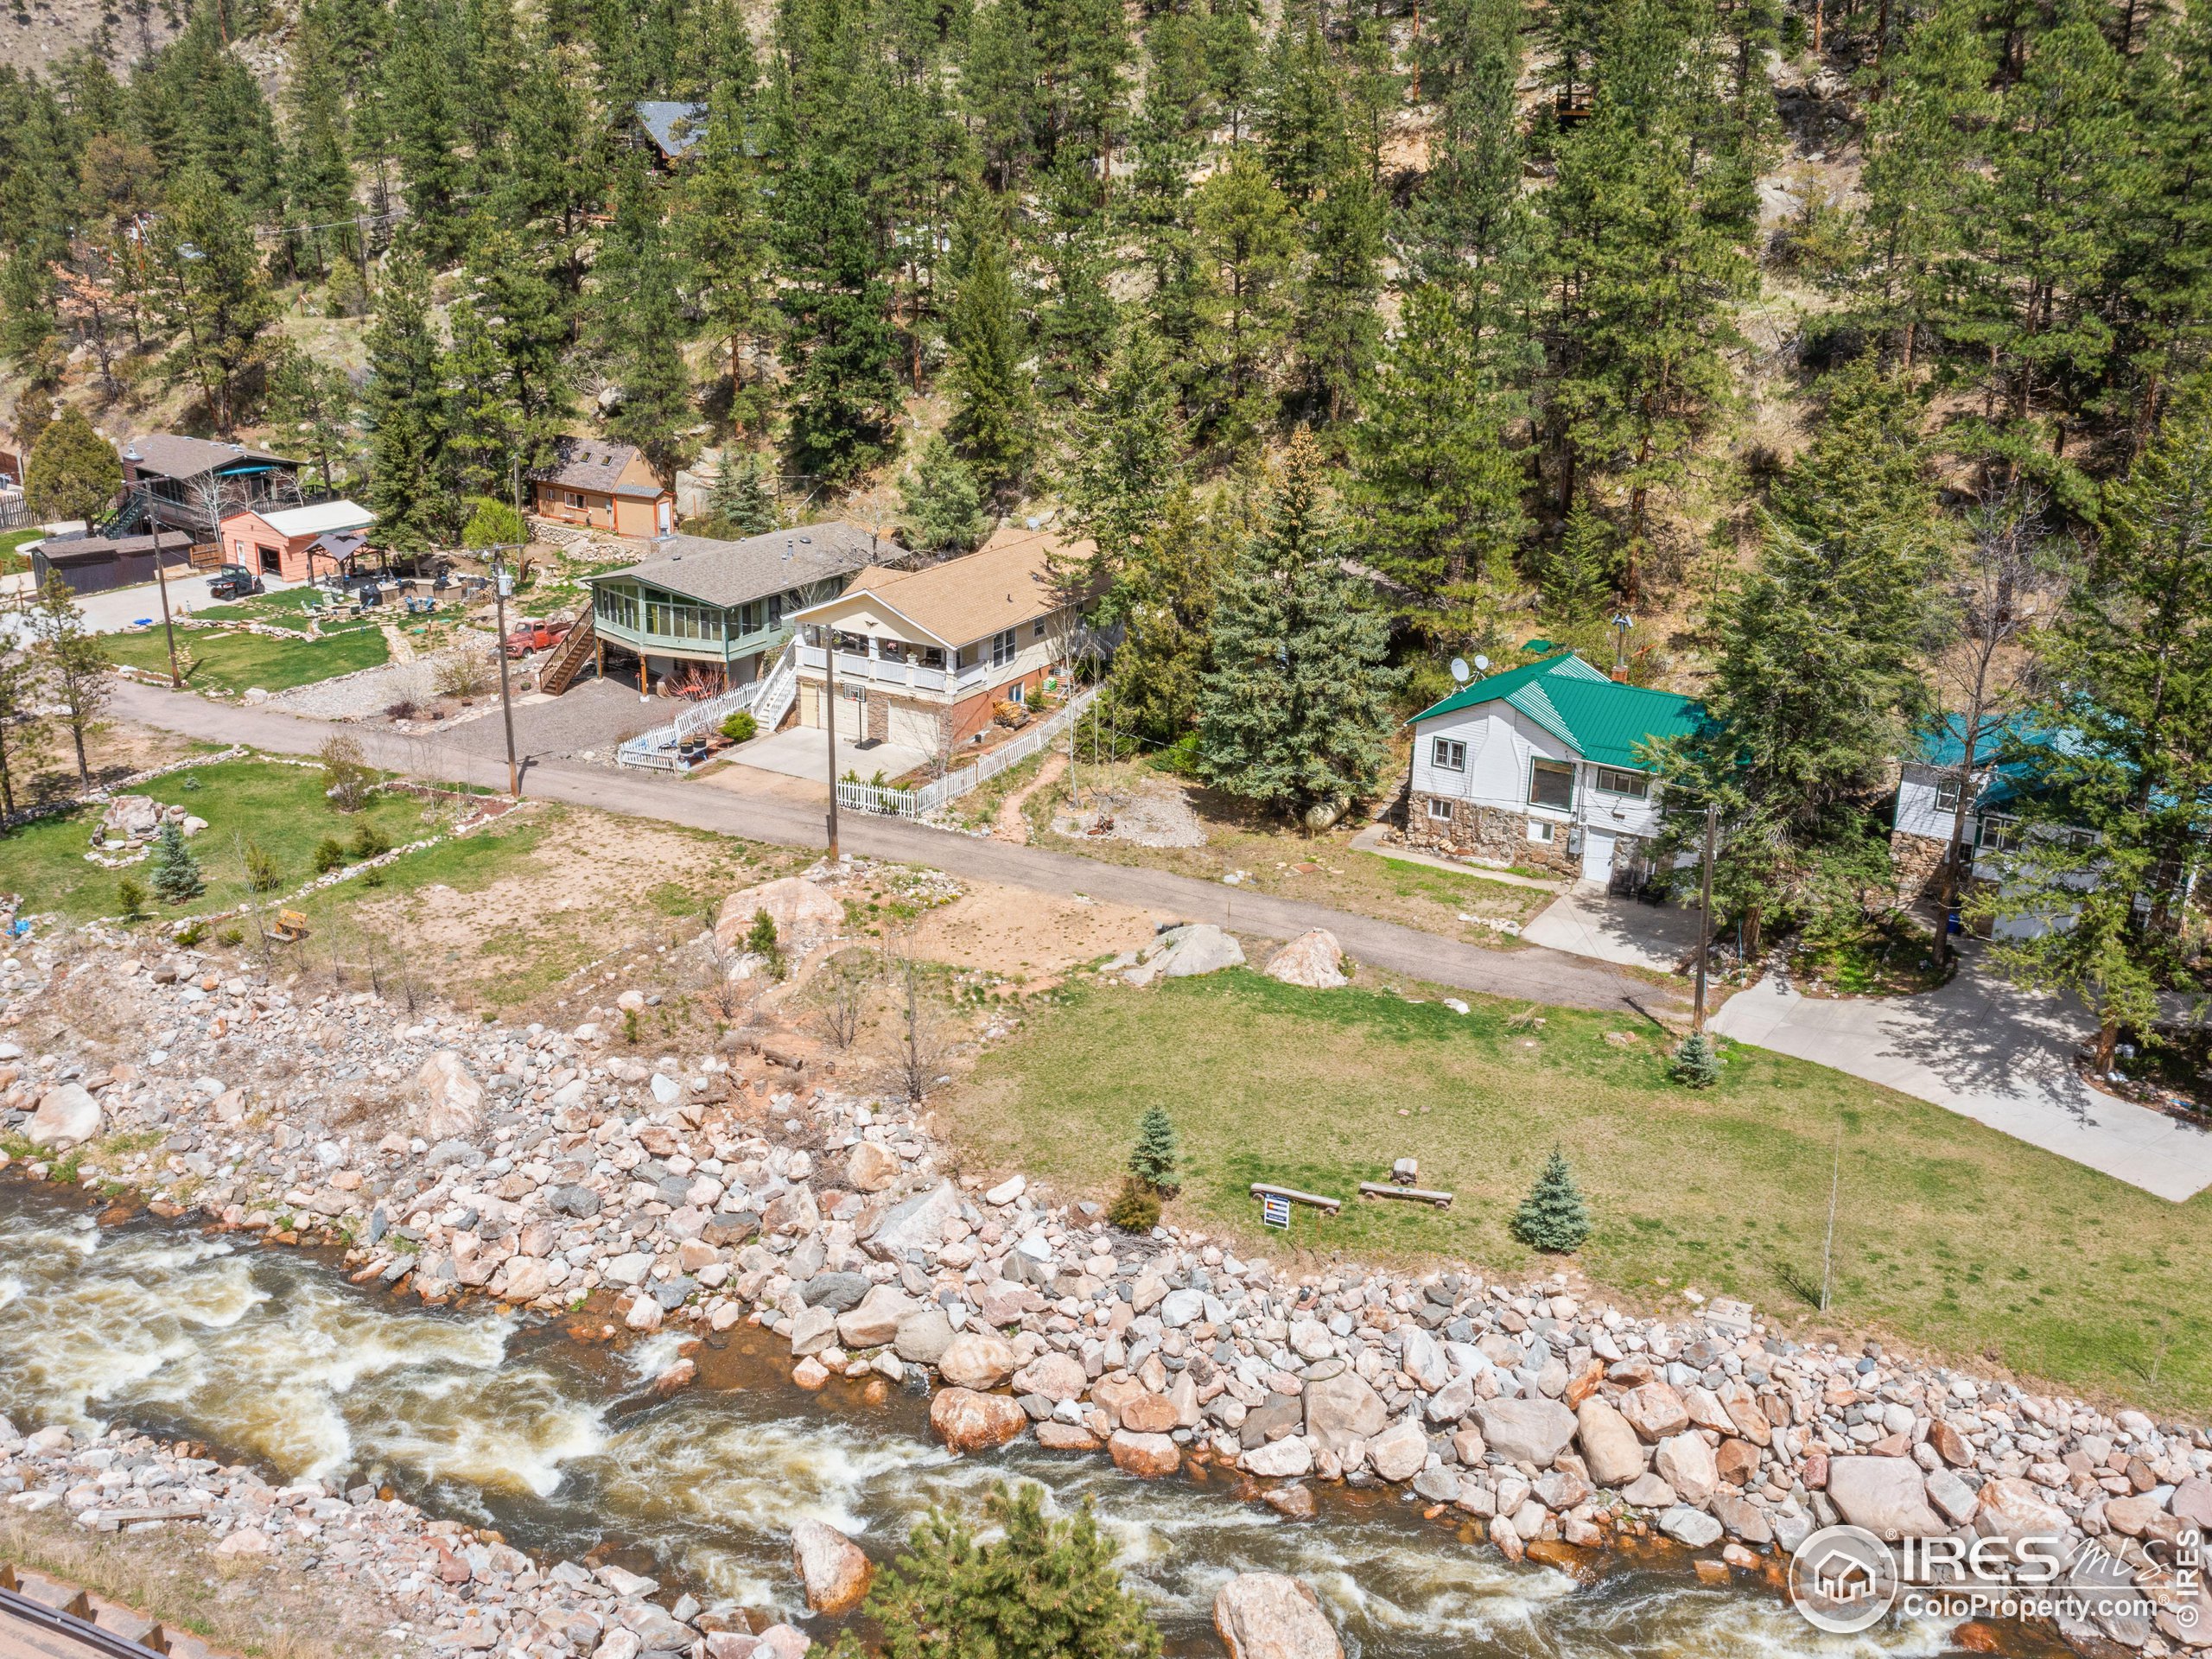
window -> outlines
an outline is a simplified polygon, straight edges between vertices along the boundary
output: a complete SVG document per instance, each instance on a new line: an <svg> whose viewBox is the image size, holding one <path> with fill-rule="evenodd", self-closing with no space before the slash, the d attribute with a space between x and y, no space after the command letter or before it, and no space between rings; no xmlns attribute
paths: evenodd
<svg viewBox="0 0 2212 1659"><path fill-rule="evenodd" d="M1624 769L1600 767L1595 769L1594 787L1603 793L1643 798L1647 795L1649 782L1643 773Z"/></svg>
<svg viewBox="0 0 2212 1659"><path fill-rule="evenodd" d="M1427 802L1427 813L1429 819L1447 822L1452 818L1454 810L1452 801L1431 796Z"/></svg>
<svg viewBox="0 0 2212 1659"><path fill-rule="evenodd" d="M596 589L594 609L595 619L617 627L635 631L639 622L639 601L633 592L605 588Z"/></svg>
<svg viewBox="0 0 2212 1659"><path fill-rule="evenodd" d="M905 642L885 638L878 639L877 647L880 659L889 663L904 664L909 660L910 648Z"/></svg>
<svg viewBox="0 0 2212 1659"><path fill-rule="evenodd" d="M1533 762L1529 799L1532 804L1563 810L1570 810L1573 804L1574 769L1570 763L1538 759Z"/></svg>
<svg viewBox="0 0 2212 1659"><path fill-rule="evenodd" d="M779 594L769 597L766 602L766 626L771 629L779 628L782 625L784 594Z"/></svg>
<svg viewBox="0 0 2212 1659"><path fill-rule="evenodd" d="M1433 764L1437 769L1463 772L1465 768L1465 746L1463 741L1438 737L1433 740L1432 757Z"/></svg>
<svg viewBox="0 0 2212 1659"><path fill-rule="evenodd" d="M1039 617L1033 625L1033 639L1040 639L1046 637L1046 623L1045 619Z"/></svg>
<svg viewBox="0 0 2212 1659"><path fill-rule="evenodd" d="M994 668L1006 665L1013 660L1018 651L1018 630L1010 628L994 635L991 645L991 664Z"/></svg>
<svg viewBox="0 0 2212 1659"><path fill-rule="evenodd" d="M1940 779L1936 785L1936 804L1938 811L1955 812L1959 805L1962 792L1962 781L1954 775Z"/></svg>
<svg viewBox="0 0 2212 1659"><path fill-rule="evenodd" d="M1999 852L2008 850L2017 846L2019 840L2019 825L2017 818L2006 817L1985 817L1980 824L1979 846L1984 850Z"/></svg>
<svg viewBox="0 0 2212 1659"><path fill-rule="evenodd" d="M1027 702L1024 683L1017 682L1007 687L1001 700L1018 705L1022 705Z"/></svg>
<svg viewBox="0 0 2212 1659"><path fill-rule="evenodd" d="M832 635L833 642L837 651L849 655L864 657L868 654L868 637L836 629Z"/></svg>
<svg viewBox="0 0 2212 1659"><path fill-rule="evenodd" d="M585 509L588 505L585 496L577 491L564 492L566 505L572 509Z"/></svg>
<svg viewBox="0 0 2212 1659"><path fill-rule="evenodd" d="M1554 841L1555 826L1548 821L1532 821L1528 824L1528 838L1531 842L1548 844Z"/></svg>

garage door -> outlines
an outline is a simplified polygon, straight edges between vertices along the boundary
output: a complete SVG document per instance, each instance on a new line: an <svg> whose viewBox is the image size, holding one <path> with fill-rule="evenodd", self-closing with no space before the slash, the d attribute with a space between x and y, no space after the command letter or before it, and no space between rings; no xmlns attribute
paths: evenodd
<svg viewBox="0 0 2212 1659"><path fill-rule="evenodd" d="M893 744L918 749L934 755L941 746L940 719L933 710L894 705L889 709L888 739Z"/></svg>
<svg viewBox="0 0 2212 1659"><path fill-rule="evenodd" d="M1616 838L1611 833L1585 828L1580 874L1585 880L1610 881Z"/></svg>
<svg viewBox="0 0 2212 1659"><path fill-rule="evenodd" d="M835 701L836 735L841 741L860 742L864 737L865 706L855 700L842 688ZM814 716L812 722L817 730L821 727L821 707L824 689L817 683L808 690Z"/></svg>

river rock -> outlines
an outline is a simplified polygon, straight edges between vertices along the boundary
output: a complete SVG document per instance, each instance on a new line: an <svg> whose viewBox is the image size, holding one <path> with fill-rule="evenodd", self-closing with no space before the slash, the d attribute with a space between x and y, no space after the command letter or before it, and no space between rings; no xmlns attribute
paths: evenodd
<svg viewBox="0 0 2212 1659"><path fill-rule="evenodd" d="M865 1596L874 1568L865 1553L838 1530L817 1521L802 1520L791 1529L794 1566L802 1582L810 1611L830 1617L840 1616L857 1606Z"/></svg>
<svg viewBox="0 0 2212 1659"><path fill-rule="evenodd" d="M1478 1403L1473 1410L1477 1424L1489 1448L1510 1462L1532 1464L1540 1468L1548 1467L1570 1443L1579 1426L1575 1414L1554 1400L1501 1398Z"/></svg>
<svg viewBox="0 0 2212 1659"><path fill-rule="evenodd" d="M1669 1484L1683 1503L1700 1507L1708 1503L1720 1482L1713 1452L1700 1431L1691 1430L1661 1440L1654 1453L1654 1471Z"/></svg>
<svg viewBox="0 0 2212 1659"><path fill-rule="evenodd" d="M992 1389L1006 1380L1015 1368L1018 1359L1011 1344L994 1332L964 1332L953 1338L938 1357L938 1368L946 1382L964 1389L981 1390Z"/></svg>
<svg viewBox="0 0 2212 1659"><path fill-rule="evenodd" d="M1285 1574L1245 1572L1227 1581L1217 1592L1214 1606L1215 1629L1230 1659L1342 1659L1344 1649L1310 1586Z"/></svg>
<svg viewBox="0 0 2212 1659"><path fill-rule="evenodd" d="M431 1054L418 1071L416 1080L418 1099L410 1120L416 1133L433 1141L472 1135L477 1128L483 1089L457 1050L442 1049Z"/></svg>
<svg viewBox="0 0 2212 1659"><path fill-rule="evenodd" d="M1405 1482L1420 1471L1428 1454L1427 1437L1416 1421L1403 1418L1370 1440L1368 1447L1369 1462L1380 1478L1394 1482Z"/></svg>
<svg viewBox="0 0 2212 1659"><path fill-rule="evenodd" d="M727 951L740 947L759 913L765 911L774 922L780 948L795 957L836 934L845 920L842 905L822 887L801 877L787 877L749 887L728 895L719 908L715 930L717 944Z"/></svg>
<svg viewBox="0 0 2212 1659"><path fill-rule="evenodd" d="M2029 1482L2016 1478L1999 1478L1985 1482L1979 1491L1980 1504L1974 1519L1974 1530L1983 1537L2003 1540L2014 1546L2028 1539L2063 1540L2069 1524L2066 1515L2043 1491ZM1840 1459L1831 1470L1831 1495L1834 1497L1834 1484L1846 1463ZM2106 1506L2108 1522L2112 1518L2112 1502Z"/></svg>
<svg viewBox="0 0 2212 1659"><path fill-rule="evenodd" d="M1316 928L1303 933L1279 948L1268 960L1262 970L1269 977L1288 984L1318 989L1338 988L1350 982L1341 969L1342 949L1336 937L1326 929Z"/></svg>
<svg viewBox="0 0 2212 1659"><path fill-rule="evenodd" d="M1220 927L1209 924L1197 924L1173 930L1162 937L1166 945L1160 959L1160 976L1167 978L1198 976L1245 964L1245 957L1240 944Z"/></svg>
<svg viewBox="0 0 2212 1659"><path fill-rule="evenodd" d="M953 1340L955 1334L947 1315L939 1308L929 1307L910 1313L899 1322L893 1339L893 1349L899 1358L912 1363L936 1365Z"/></svg>
<svg viewBox="0 0 2212 1659"><path fill-rule="evenodd" d="M902 1255L909 1250L935 1251L941 1243L944 1223L958 1216L962 1202L957 1188L950 1181L913 1196L887 1210L867 1239L871 1252L887 1259Z"/></svg>
<svg viewBox="0 0 2212 1659"><path fill-rule="evenodd" d="M505 1300L525 1303L545 1294L550 1287L550 1267L548 1262L538 1257L516 1256L507 1262L505 1286L500 1294Z"/></svg>
<svg viewBox="0 0 2212 1659"><path fill-rule="evenodd" d="M1923 1472L1910 1459L1867 1456L1836 1457L1829 1463L1827 1490L1829 1497L1847 1521L1891 1542L1907 1536L1932 1536L1948 1529L1927 1501Z"/></svg>
<svg viewBox="0 0 2212 1659"><path fill-rule="evenodd" d="M983 1393L961 1387L948 1387L938 1391L932 1398L930 1413L931 1427L950 1450L962 1453L994 1448L1020 1437L1029 1420L1017 1402L1006 1395Z"/></svg>
<svg viewBox="0 0 2212 1659"><path fill-rule="evenodd" d="M1138 1433L1122 1428L1114 1432L1107 1446L1114 1464L1124 1471L1147 1479L1173 1474L1181 1464L1179 1450L1167 1433Z"/></svg>
<svg viewBox="0 0 2212 1659"><path fill-rule="evenodd" d="M874 1286L856 1306L839 1316L836 1324L842 1344L850 1349L870 1349L892 1342L900 1322L915 1309L912 1300L894 1287L887 1284Z"/></svg>
<svg viewBox="0 0 2212 1659"><path fill-rule="evenodd" d="M1080 1398L1088 1381L1081 1362L1068 1353L1050 1350L1014 1375L1013 1386L1019 1394L1035 1394L1058 1404Z"/></svg>
<svg viewBox="0 0 2212 1659"><path fill-rule="evenodd" d="M63 1150L89 1140L98 1134L102 1120L101 1108L90 1092L75 1082L67 1082L45 1090L24 1131L26 1138L35 1147Z"/></svg>
<svg viewBox="0 0 2212 1659"><path fill-rule="evenodd" d="M808 1307L825 1307L835 1315L858 1306L873 1287L869 1280L862 1274L849 1272L824 1272L808 1280L800 1289L801 1300Z"/></svg>
<svg viewBox="0 0 2212 1659"><path fill-rule="evenodd" d="M1303 1391L1305 1433L1318 1442L1321 1450L1341 1453L1352 1443L1381 1433L1389 1419L1381 1397L1355 1372L1347 1369L1334 1376L1309 1382Z"/></svg>
<svg viewBox="0 0 2212 1659"><path fill-rule="evenodd" d="M892 1152L874 1142L861 1140L852 1147L846 1159L846 1183L851 1189L862 1192L880 1192L893 1183L899 1171L899 1160Z"/></svg>
<svg viewBox="0 0 2212 1659"><path fill-rule="evenodd" d="M811 1356L834 1345L837 1338L837 1315L827 1306L804 1307L791 1321L790 1334L791 1351L797 1357Z"/></svg>
<svg viewBox="0 0 2212 1659"><path fill-rule="evenodd" d="M1135 1394L1122 1402L1118 1414L1121 1427L1138 1434L1162 1434L1169 1433L1179 1425L1179 1414L1174 1404L1166 1395L1145 1392Z"/></svg>
<svg viewBox="0 0 2212 1659"><path fill-rule="evenodd" d="M1723 1532L1721 1523L1700 1510L1684 1504L1678 1504L1662 1514L1657 1522L1658 1529L1668 1536L1692 1548L1707 1548L1719 1540Z"/></svg>
<svg viewBox="0 0 2212 1659"><path fill-rule="evenodd" d="M1310 1474L1313 1465L1312 1451L1304 1437L1294 1434L1243 1452L1239 1459L1240 1466L1248 1473L1264 1478L1293 1478Z"/></svg>
<svg viewBox="0 0 2212 1659"><path fill-rule="evenodd" d="M1622 1395L1618 1405L1621 1414L1645 1442L1655 1444L1690 1427L1690 1413L1680 1393L1663 1382L1653 1381L1630 1389Z"/></svg>
<svg viewBox="0 0 2212 1659"><path fill-rule="evenodd" d="M1591 1478L1600 1486L1621 1486L1633 1481L1646 1471L1646 1457L1643 1444L1632 1427L1610 1402L1593 1395L1583 1400L1577 1412L1578 1435Z"/></svg>

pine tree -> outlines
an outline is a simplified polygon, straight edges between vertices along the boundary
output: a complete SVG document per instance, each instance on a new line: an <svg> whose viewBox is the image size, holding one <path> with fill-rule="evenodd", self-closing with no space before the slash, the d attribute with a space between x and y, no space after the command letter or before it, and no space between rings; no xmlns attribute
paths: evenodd
<svg viewBox="0 0 2212 1659"><path fill-rule="evenodd" d="M379 515L378 533L381 543L408 551L442 545L458 520L459 501L452 488L446 452L448 408L442 353L430 322L429 276L421 257L410 247L402 247L391 259L372 324L364 341L369 370L361 400L367 435L368 503Z"/></svg>
<svg viewBox="0 0 2212 1659"><path fill-rule="evenodd" d="M1166 353L1160 337L1138 320L1125 327L1097 395L1072 418L1071 470L1064 488L1077 523L1097 550L1096 566L1078 578L1086 588L1112 582L1140 555L1177 480L1179 442Z"/></svg>
<svg viewBox="0 0 2212 1659"><path fill-rule="evenodd" d="M1198 760L1201 774L1230 793L1287 815L1313 814L1330 819L1374 789L1387 761L1393 676L1385 665L1389 630L1342 566L1343 545L1325 489L1325 466L1310 433L1301 427L1273 473L1261 527L1239 551L1211 615L1211 659L1201 692Z"/></svg>
<svg viewBox="0 0 2212 1659"><path fill-rule="evenodd" d="M1669 1072L1673 1080L1692 1089L1702 1090L1714 1086L1719 1079L1722 1063L1713 1041L1705 1032L1691 1032L1676 1048L1670 1060Z"/></svg>
<svg viewBox="0 0 2212 1659"><path fill-rule="evenodd" d="M1147 1109L1141 1120L1138 1138L1128 1160L1128 1173L1156 1190L1173 1190L1182 1160L1173 1121L1164 1109L1155 1104Z"/></svg>
<svg viewBox="0 0 2212 1659"><path fill-rule="evenodd" d="M1567 519L1555 546L1538 560L1536 572L1547 618L1573 626L1597 623L1607 613L1617 586L1619 566L1619 538L1612 524L1591 510L1586 502L1578 500Z"/></svg>
<svg viewBox="0 0 2212 1659"><path fill-rule="evenodd" d="M464 296L448 308L451 344L441 369L451 398L445 416L446 462L454 488L465 496L505 495L510 492L515 467L525 458L526 447L521 409L514 394L505 356L474 299Z"/></svg>
<svg viewBox="0 0 2212 1659"><path fill-rule="evenodd" d="M903 530L917 550L930 552L967 552L981 543L990 525L983 509L983 493L974 474L939 434L932 434L925 443L918 461L901 478Z"/></svg>
<svg viewBox="0 0 2212 1659"><path fill-rule="evenodd" d="M243 416L240 391L246 376L267 357L269 335L278 315L250 225L236 200L214 175L194 167L171 187L168 211L156 217L152 232L153 308L162 327L175 340L162 367L171 381L190 381L200 389L218 431L232 433Z"/></svg>
<svg viewBox="0 0 2212 1659"><path fill-rule="evenodd" d="M563 288L512 233L480 224L466 264L474 306L486 323L504 359L504 378L519 424L516 440L522 449L525 470L548 462L553 441L566 429L572 397L567 355L571 339L570 307Z"/></svg>
<svg viewBox="0 0 2212 1659"><path fill-rule="evenodd" d="M877 244L864 217L851 166L835 153L814 146L779 181L778 247L786 285L778 298L786 320L792 372L788 394L791 443L798 468L842 481L873 463L891 430L899 397L892 370L893 336L887 317L890 294Z"/></svg>
<svg viewBox="0 0 2212 1659"><path fill-rule="evenodd" d="M25 465L24 490L30 512L42 522L74 519L99 520L108 513L123 483L122 467L113 447L99 435L79 407L65 404L32 443Z"/></svg>
<svg viewBox="0 0 2212 1659"><path fill-rule="evenodd" d="M72 737L80 786L92 787L86 743L112 691L111 664L97 634L92 631L60 572L53 570L33 598L29 617L33 657L41 689L59 706L60 717Z"/></svg>
<svg viewBox="0 0 2212 1659"><path fill-rule="evenodd" d="M48 720L41 667L35 649L0 648L0 812L11 817L18 808L17 785L28 781L32 767L44 750ZM0 639L21 636L30 620L22 598L0 601Z"/></svg>
<svg viewBox="0 0 2212 1659"><path fill-rule="evenodd" d="M1513 1217L1512 1229L1515 1237L1529 1248L1548 1253L1570 1254L1580 1249L1590 1236L1591 1225L1586 1206L1560 1149L1555 1145L1533 1187Z"/></svg>
<svg viewBox="0 0 2212 1659"><path fill-rule="evenodd" d="M740 93L750 79L750 53L741 60L741 80L719 85L711 100L705 133L683 180L683 210L676 223L687 266L687 283L711 328L727 341L733 421L742 429L754 418L766 391L756 397L746 385L746 355L772 321L772 288L770 276L772 226L753 143L751 112Z"/></svg>
<svg viewBox="0 0 2212 1659"><path fill-rule="evenodd" d="M1219 530L1206 520L1186 484L1166 500L1136 553L1127 561L1104 604L1103 613L1124 625L1124 638L1113 659L1109 690L1124 727L1154 744L1170 745L1185 736L1198 716L1201 690L1210 658L1212 614L1229 553Z"/></svg>
<svg viewBox="0 0 2212 1659"><path fill-rule="evenodd" d="M460 249L462 214L459 202L473 188L466 147L462 144L454 68L461 48L450 7L442 0L397 0L393 48L385 62L387 106L393 118L394 148L410 213L410 232L428 257L442 265Z"/></svg>
<svg viewBox="0 0 2212 1659"><path fill-rule="evenodd" d="M271 427L311 457L324 491L337 492L351 471L353 388L343 365L322 361L295 347L280 356L270 375L266 416Z"/></svg>
<svg viewBox="0 0 2212 1659"><path fill-rule="evenodd" d="M677 289L679 273L662 214L641 163L632 164L620 186L617 213L594 270L595 345L616 385L620 397L606 423L610 435L638 448L666 484L694 451L696 416L682 348L687 332Z"/></svg>
<svg viewBox="0 0 2212 1659"><path fill-rule="evenodd" d="M725 448L707 505L709 516L728 533L740 537L765 533L782 527L782 518L776 499L773 476L765 456L737 451L734 444Z"/></svg>
<svg viewBox="0 0 2212 1659"><path fill-rule="evenodd" d="M1381 289L1380 264L1383 251L1383 209L1363 167L1347 165L1328 181L1323 195L1307 208L1302 225L1306 246L1305 270L1299 282L1294 334L1304 399L1316 416L1333 423L1347 418L1362 397L1382 333L1375 306Z"/></svg>
<svg viewBox="0 0 2212 1659"><path fill-rule="evenodd" d="M153 890L169 905L181 905L204 893L207 886L195 856L186 841L179 823L165 820L157 830L151 855Z"/></svg>
<svg viewBox="0 0 2212 1659"><path fill-rule="evenodd" d="M1205 436L1230 448L1243 445L1274 423L1273 366L1289 321L1288 286L1298 248L1294 211L1249 149L1240 149L1193 194L1192 210L1197 334L1192 345L1188 397Z"/></svg>
<svg viewBox="0 0 2212 1659"><path fill-rule="evenodd" d="M1527 526L1520 504L1524 476L1508 424L1519 414L1517 400L1495 385L1482 359L1465 305L1442 287L1423 286L1407 295L1397 334L1384 351L1365 416L1351 435L1354 464L1351 498L1362 512L1368 543L1364 556L1408 591L1407 623L1440 642L1469 635L1485 583L1504 574Z"/></svg>
<svg viewBox="0 0 2212 1659"><path fill-rule="evenodd" d="M1022 478L1033 445L1034 418L1021 322L1003 241L995 225L980 230L953 307L946 335L951 356L946 381L954 405L947 432L987 489L1010 492Z"/></svg>

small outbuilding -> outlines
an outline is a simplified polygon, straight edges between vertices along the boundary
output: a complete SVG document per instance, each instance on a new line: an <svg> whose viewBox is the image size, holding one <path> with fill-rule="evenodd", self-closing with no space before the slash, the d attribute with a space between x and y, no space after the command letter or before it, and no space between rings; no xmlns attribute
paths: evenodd
<svg viewBox="0 0 2212 1659"><path fill-rule="evenodd" d="M376 523L375 512L349 499L339 499L307 506L280 508L267 504L226 516L220 527L224 562L242 566L258 575L304 582L335 570L336 560L315 558L316 545L327 537L363 532Z"/></svg>

